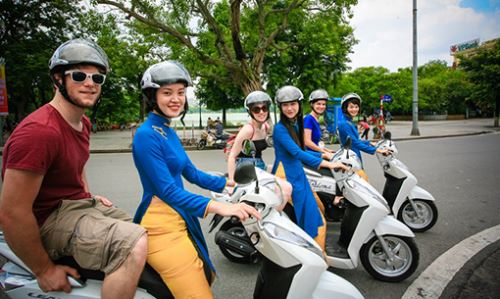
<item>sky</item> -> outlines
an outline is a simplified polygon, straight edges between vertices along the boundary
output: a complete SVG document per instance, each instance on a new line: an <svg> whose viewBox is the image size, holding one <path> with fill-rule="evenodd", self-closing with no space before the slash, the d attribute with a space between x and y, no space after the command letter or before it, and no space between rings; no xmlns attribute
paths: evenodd
<svg viewBox="0 0 500 299"><path fill-rule="evenodd" d="M488 40L500 37L500 0L417 0L417 33L418 65L422 65L432 60L444 60L451 66L450 46L479 38L480 43ZM382 66L394 73L399 68L412 66L412 20L413 0L358 0L358 4L353 9L354 15L350 23L354 30L354 36L360 42L353 47L353 53L349 56L351 60L350 67L354 69L369 66Z"/></svg>

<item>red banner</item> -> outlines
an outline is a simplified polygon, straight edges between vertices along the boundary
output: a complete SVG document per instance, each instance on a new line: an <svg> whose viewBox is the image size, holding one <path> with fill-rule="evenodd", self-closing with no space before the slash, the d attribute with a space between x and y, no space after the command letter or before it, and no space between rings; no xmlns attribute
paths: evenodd
<svg viewBox="0 0 500 299"><path fill-rule="evenodd" d="M5 65L0 60L0 116L4 116L8 114L8 108L7 91L6 82L5 69Z"/></svg>

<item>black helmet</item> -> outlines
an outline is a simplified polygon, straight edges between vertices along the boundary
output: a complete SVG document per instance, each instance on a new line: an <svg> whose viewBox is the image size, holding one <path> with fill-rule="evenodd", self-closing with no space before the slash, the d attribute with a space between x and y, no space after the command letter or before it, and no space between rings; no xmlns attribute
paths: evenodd
<svg viewBox="0 0 500 299"><path fill-rule="evenodd" d="M297 87L289 85L282 87L277 91L275 98L276 102L280 105L287 102L291 102L296 101L301 102L303 99L303 93Z"/></svg>
<svg viewBox="0 0 500 299"><path fill-rule="evenodd" d="M51 74L60 67L70 66L80 64L87 64L94 65L104 70L106 74L110 71L110 69L107 55L102 48L92 41L80 38L76 38L68 41L59 46L53 54L49 62L49 67Z"/></svg>

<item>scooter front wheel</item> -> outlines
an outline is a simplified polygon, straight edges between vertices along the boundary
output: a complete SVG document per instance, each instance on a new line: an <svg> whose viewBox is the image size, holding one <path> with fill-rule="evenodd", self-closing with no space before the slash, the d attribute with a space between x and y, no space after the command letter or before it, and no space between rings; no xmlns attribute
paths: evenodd
<svg viewBox="0 0 500 299"><path fill-rule="evenodd" d="M363 265L367 272L377 279L388 282L398 282L405 279L414 273L418 265L419 259L419 253L418 248L413 238L391 235L386 235L382 237L387 246L388 254L385 251L378 237L375 236L362 246L360 253L360 258Z"/></svg>
<svg viewBox="0 0 500 299"><path fill-rule="evenodd" d="M204 140L200 140L197 145L197 149L200 150L201 150L205 149L206 145L206 141Z"/></svg>
<svg viewBox="0 0 500 299"><path fill-rule="evenodd" d="M403 204L400 209L398 215L398 219L410 228L413 232L423 232L428 230L434 226L437 220L438 216L438 211L436 206L434 202L432 201L420 199L413 199L414 204L417 210L414 209L412 204L407 199Z"/></svg>

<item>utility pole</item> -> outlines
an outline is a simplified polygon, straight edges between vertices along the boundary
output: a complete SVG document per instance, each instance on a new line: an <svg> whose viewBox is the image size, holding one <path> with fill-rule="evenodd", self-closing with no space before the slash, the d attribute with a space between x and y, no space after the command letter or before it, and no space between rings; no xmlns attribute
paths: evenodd
<svg viewBox="0 0 500 299"><path fill-rule="evenodd" d="M418 74L417 51L417 0L413 0L413 73L412 71L413 77L413 89L412 112L412 127L411 136L419 136L420 134L418 126Z"/></svg>

